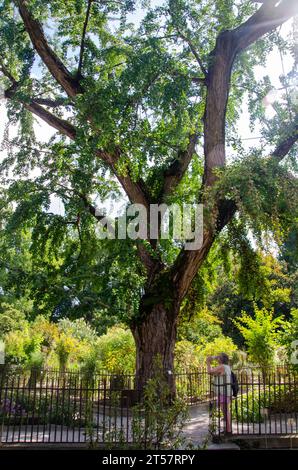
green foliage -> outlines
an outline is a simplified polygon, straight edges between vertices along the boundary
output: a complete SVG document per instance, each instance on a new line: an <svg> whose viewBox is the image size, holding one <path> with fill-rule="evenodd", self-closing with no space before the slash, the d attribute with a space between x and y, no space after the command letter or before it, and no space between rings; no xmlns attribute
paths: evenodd
<svg viewBox="0 0 298 470"><path fill-rule="evenodd" d="M60 332L64 333L66 335L72 336L76 339L80 341L86 341L90 343L94 342L97 337L96 331L89 326L84 319L81 318L76 320L72 321L68 319L63 319L59 320L58 324L58 328Z"/></svg>
<svg viewBox="0 0 298 470"><path fill-rule="evenodd" d="M231 338L223 336L216 337L212 342L208 342L199 348L199 353L204 361L207 356L213 355L217 355L222 352L227 354L232 360L238 356L234 355L237 350L237 346L233 342Z"/></svg>
<svg viewBox="0 0 298 470"><path fill-rule="evenodd" d="M99 338L96 345L100 367L105 370L112 373L134 373L135 367L135 346L133 337L130 331L120 326L114 326L107 333Z"/></svg>
<svg viewBox="0 0 298 470"><path fill-rule="evenodd" d="M296 271L297 273L298 267L298 227L295 223L289 230L286 238L284 242L281 247L280 255L280 259L286 261L288 269L291 273Z"/></svg>
<svg viewBox="0 0 298 470"><path fill-rule="evenodd" d="M9 401L12 403L8 405L10 411L0 410L0 415L4 423L8 422L11 425L21 425L25 426L29 424L47 425L52 424L74 427L82 427L87 426L87 422L86 409L82 410L78 418L78 406L73 399L68 388L64 389L62 394L60 390L53 391L52 399L48 396L39 396L32 393L30 390L24 390L22 394L19 393L14 396L10 396Z"/></svg>
<svg viewBox="0 0 298 470"><path fill-rule="evenodd" d="M296 370L298 370L297 358L298 324L298 309L293 309L291 312L291 321L287 322L284 326L284 330L281 341L283 345L286 349L287 357L287 362Z"/></svg>
<svg viewBox="0 0 298 470"><path fill-rule="evenodd" d="M290 318L290 311L298 305L297 277L296 273L289 273L284 263L280 263L271 255L265 255L260 250L257 254L258 260L258 272L250 271L245 259L239 259L237 254L227 253L229 266L224 270L222 266L218 271L218 275L213 282L213 291L206 297L206 305L210 313L221 322L220 325L224 335L229 335L240 348L244 347L243 337L233 322L233 319L237 319L244 310L251 318L254 313L254 303L260 308L274 309L274 319L282 314L288 321ZM239 272L247 270L246 279L247 283L243 286L239 279ZM250 277L255 275L254 280Z"/></svg>
<svg viewBox="0 0 298 470"><path fill-rule="evenodd" d="M55 352L57 356L59 365L59 368L62 372L65 371L69 361L70 357L75 355L78 347L78 343L75 339L75 338L65 335L67 334L62 333L58 339L55 346Z"/></svg>
<svg viewBox="0 0 298 470"><path fill-rule="evenodd" d="M26 323L26 319L24 313L15 307L9 304L5 303L1 303L0 308L0 338L3 338L5 334L9 333L10 331L21 330L25 327Z"/></svg>
<svg viewBox="0 0 298 470"><path fill-rule="evenodd" d="M240 222L235 222L230 226L234 232L234 240L237 236L238 246L245 243L247 251L249 247L246 235L249 228L261 245L265 233L273 235L279 243L292 225L293 221L297 215L297 180L289 177L287 168L279 165L273 160L266 158L260 158L260 154L256 154L237 161L225 170L218 183L218 190L237 202L237 206L241 216Z"/></svg>
<svg viewBox="0 0 298 470"><path fill-rule="evenodd" d="M188 370L195 369L203 365L198 354L198 349L196 345L191 342L186 340L182 340L177 342L175 348L175 371L180 372L178 371L184 372L183 371Z"/></svg>
<svg viewBox="0 0 298 470"><path fill-rule="evenodd" d="M260 309L255 305L254 310L255 314L255 318L252 318L243 312L241 317L237 320L234 320L235 325L237 326L244 338L246 343L249 356L252 361L260 366L265 371L268 366L274 362L275 355L275 351L280 344L280 333L278 330L285 324L283 318L284 317L273 318L273 310L269 311L264 308Z"/></svg>
<svg viewBox="0 0 298 470"><path fill-rule="evenodd" d="M238 359L237 354L237 346L233 343L232 339L221 334L211 341L206 340L206 338L201 338L201 344L198 345L186 340L178 341L175 348L175 369L179 374L179 371L183 372L187 370L191 371L205 366L206 357L212 355L217 355L222 352L226 353L231 358L232 362L236 362Z"/></svg>
<svg viewBox="0 0 298 470"><path fill-rule="evenodd" d="M270 414L278 414L279 417L281 413L287 413L291 414L297 412L297 403L298 395L297 391L294 387L290 388L284 384L279 384L278 387L270 386L262 387L261 391L255 390L246 394L245 393L237 399L237 408L234 400L232 403L232 417L235 419L239 419L244 423L264 423L266 419L266 412Z"/></svg>
<svg viewBox="0 0 298 470"><path fill-rule="evenodd" d="M40 315L32 323L26 322L22 329L16 329L11 331L4 335L4 339L6 350L6 361L22 365L27 368L33 368L40 369L43 367L58 367L62 372L68 367L78 367L83 362L85 357L92 351L92 343L97 341L97 337L92 330L82 321L68 322L62 322L62 325L53 323ZM86 327L81 331L77 331L80 326Z"/></svg>
<svg viewBox="0 0 298 470"><path fill-rule="evenodd" d="M190 319L185 316L185 311L183 308L178 327L178 338L183 340L184 339L196 344L200 344L206 342L212 341L216 338L222 335L221 323L219 319L209 311L207 307L204 307L196 313L193 311L191 312L192 316Z"/></svg>

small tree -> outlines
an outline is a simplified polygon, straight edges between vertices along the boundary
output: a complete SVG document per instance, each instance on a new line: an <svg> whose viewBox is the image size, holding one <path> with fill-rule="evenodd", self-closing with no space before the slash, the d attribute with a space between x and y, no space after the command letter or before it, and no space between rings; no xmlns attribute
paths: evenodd
<svg viewBox="0 0 298 470"><path fill-rule="evenodd" d="M291 314L291 321L286 323L283 336L282 337L282 342L286 350L287 359L289 364L293 366L295 370L298 370L298 348L297 350L298 342L298 309L292 309Z"/></svg>
<svg viewBox="0 0 298 470"><path fill-rule="evenodd" d="M252 361L261 367L264 376L268 366L274 363L275 352L279 344L279 334L278 329L285 324L282 316L273 319L273 310L268 310L264 308L260 309L254 304L254 310L255 318L251 317L244 312L242 312L242 316L234 322L243 336L247 346L249 357Z"/></svg>
<svg viewBox="0 0 298 470"><path fill-rule="evenodd" d="M25 314L13 305L3 302L0 307L0 338L2 338L11 331L18 330L23 330L27 324Z"/></svg>
<svg viewBox="0 0 298 470"><path fill-rule="evenodd" d="M78 349L78 342L75 338L66 335L62 333L57 341L55 350L59 364L59 370L61 373L65 372L71 357L74 356Z"/></svg>

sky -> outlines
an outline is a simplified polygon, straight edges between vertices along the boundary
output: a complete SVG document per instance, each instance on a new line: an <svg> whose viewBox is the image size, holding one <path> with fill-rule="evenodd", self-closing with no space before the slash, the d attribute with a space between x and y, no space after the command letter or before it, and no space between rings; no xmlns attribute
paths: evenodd
<svg viewBox="0 0 298 470"><path fill-rule="evenodd" d="M273 86L272 91L267 97L264 103L266 106L266 113L268 117L274 116L274 110L271 104L276 100L280 99L282 91L277 91L282 87L280 76L290 71L293 64L293 58L289 55L284 54L282 58L277 48L269 54L265 65L255 67L255 77L260 80L267 74L270 78ZM249 125L249 116L246 102L244 102L242 108L241 116L238 123L238 130L239 136L243 139L243 145L247 150L252 146L257 146L260 142L259 138L260 132L258 125L252 132ZM36 134L41 141L48 141L54 133L53 129L36 117L35 128ZM5 101L1 95L0 89L0 141L2 140L4 128L7 121L5 106ZM57 198L53 196L51 206L49 210L51 212L63 214L63 204ZM104 204L109 213L118 213L120 207L126 202L124 197L123 201L119 201L115 208L111 200ZM292 28L292 21L289 21L282 26L280 33L285 38ZM138 25L143 13L139 10L130 16L130 21ZM5 156L5 152L0 152L0 160ZM296 89L290 88L291 92L297 93L298 85ZM154 0L154 4L159 4L160 0ZM228 153L232 150L227 149ZM15 128L13 132L17 132ZM268 152L271 150L268 147Z"/></svg>

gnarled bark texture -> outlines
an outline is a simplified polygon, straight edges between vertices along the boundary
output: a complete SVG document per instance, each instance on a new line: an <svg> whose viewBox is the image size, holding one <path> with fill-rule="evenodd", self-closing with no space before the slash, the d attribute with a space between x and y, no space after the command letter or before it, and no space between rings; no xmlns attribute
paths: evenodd
<svg viewBox="0 0 298 470"><path fill-rule="evenodd" d="M156 366L156 358L160 359L172 394L175 394L175 385L173 377L174 365L174 351L176 340L177 319L178 317L177 312L167 308L161 303L152 306L149 312L147 311L143 321L136 324L132 327L132 332L135 340L137 353L136 360L136 385L138 389L142 389L150 377L154 377L154 370Z"/></svg>

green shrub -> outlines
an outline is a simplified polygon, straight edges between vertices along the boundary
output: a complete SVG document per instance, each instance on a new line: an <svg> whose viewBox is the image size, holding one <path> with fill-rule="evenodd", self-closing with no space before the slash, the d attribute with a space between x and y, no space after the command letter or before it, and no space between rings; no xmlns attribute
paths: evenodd
<svg viewBox="0 0 298 470"><path fill-rule="evenodd" d="M2 401L0 411L0 415L5 422L9 420L10 425L18 424L25 425L33 422L37 424L52 424L70 426L86 426L86 406L83 405L80 411L79 406L73 399L69 389L55 391L49 396L46 397L33 392L30 388L21 394L16 394Z"/></svg>
<svg viewBox="0 0 298 470"><path fill-rule="evenodd" d="M239 420L245 423L260 423L264 422L264 415L263 410L267 409L269 414L292 413L297 413L298 409L298 389L292 386L282 384L277 386L266 386L265 391L263 388L260 392L257 388L255 390L241 396L239 394L237 401L237 407L234 399L232 403L232 413L234 420L238 416Z"/></svg>
<svg viewBox="0 0 298 470"><path fill-rule="evenodd" d="M220 353L226 353L232 361L234 356L237 350L237 346L233 342L232 338L221 336L216 338L211 342L209 342L201 346L198 350L201 359L201 363L205 365L205 360L207 356L216 355Z"/></svg>
<svg viewBox="0 0 298 470"><path fill-rule="evenodd" d="M55 352L57 356L59 364L59 368L61 372L65 371L71 359L75 359L78 352L79 345L78 341L74 338L70 336L68 336L64 333L61 333L56 343L55 348Z"/></svg>
<svg viewBox="0 0 298 470"><path fill-rule="evenodd" d="M20 331L27 326L28 326L28 322L26 320L25 314L18 309L14 306L6 303L1 303L0 312L0 338L4 338L6 334L12 331Z"/></svg>
<svg viewBox="0 0 298 470"><path fill-rule="evenodd" d="M181 372L192 369L199 368L202 364L198 350L197 346L191 342L186 340L183 340L176 343L175 350L175 372Z"/></svg>
<svg viewBox="0 0 298 470"><path fill-rule="evenodd" d="M298 371L298 350L297 346L298 334L298 309L291 309L291 321L286 323L282 337L282 342L284 346L286 353L287 360L288 364L292 366L294 370Z"/></svg>
<svg viewBox="0 0 298 470"><path fill-rule="evenodd" d="M283 317L273 318L274 311L272 310L260 309L254 304L255 319L243 312L241 317L233 322L238 328L242 334L245 340L250 360L261 367L265 374L267 367L274 363L275 353L280 345L280 334L278 330L280 327L285 325Z"/></svg>
<svg viewBox="0 0 298 470"><path fill-rule="evenodd" d="M99 367L111 373L119 374L124 373L129 374L133 374L135 370L135 344L131 331L120 326L114 326L108 330L108 333L98 338L96 345L99 361Z"/></svg>
<svg viewBox="0 0 298 470"><path fill-rule="evenodd" d="M96 341L97 337L96 331L82 318L77 319L73 321L65 318L58 321L58 328L60 332L65 334L66 336L70 336L80 341L86 342L92 344Z"/></svg>

